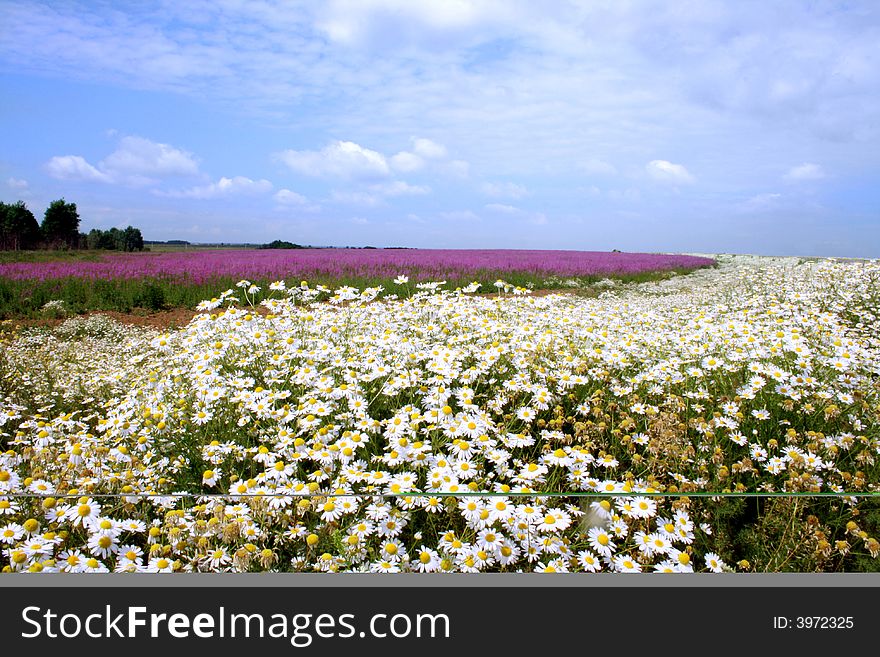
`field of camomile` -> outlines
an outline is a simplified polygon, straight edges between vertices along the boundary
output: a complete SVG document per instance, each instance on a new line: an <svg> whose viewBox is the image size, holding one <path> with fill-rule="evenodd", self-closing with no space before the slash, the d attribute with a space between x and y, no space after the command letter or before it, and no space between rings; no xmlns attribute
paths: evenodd
<svg viewBox="0 0 880 657"><path fill-rule="evenodd" d="M52 326L6 328L0 350L0 562L4 572L652 572L879 571L880 563L880 261L716 256L716 266L641 280L611 276L590 282L532 272L548 285L462 284L429 280L401 267L392 283L358 287L297 279L243 280L201 302L193 320L174 330L126 325L99 314L74 316Z"/></svg>

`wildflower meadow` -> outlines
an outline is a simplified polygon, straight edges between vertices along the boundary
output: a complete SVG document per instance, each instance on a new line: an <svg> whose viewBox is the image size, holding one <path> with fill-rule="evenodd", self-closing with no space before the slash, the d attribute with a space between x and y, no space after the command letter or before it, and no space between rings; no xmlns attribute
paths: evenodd
<svg viewBox="0 0 880 657"><path fill-rule="evenodd" d="M47 259L45 252L7 252L8 258L0 254L0 319L19 316L42 317L47 303L62 302L67 311L109 310L125 312L138 308L154 311L177 307L191 307L246 278L267 291L268 284L278 280L307 280L313 285L368 287L382 285L384 294L406 295L414 288L393 282L403 272L415 283L445 280L448 287L465 286L476 280L487 290L500 278L512 286L550 288L584 287L612 276L617 280L644 281L714 265L713 259L691 255L576 251L384 249L320 249L277 250L196 248L146 253L110 254L98 251L52 253Z"/></svg>
<svg viewBox="0 0 880 657"><path fill-rule="evenodd" d="M125 325L101 315L72 317L56 326L5 331L0 351L0 563L4 572L635 572L880 571L880 334L880 261L717 256L717 266L651 280L617 278L605 271L542 269L537 255L529 270L537 283L593 274L602 283L594 296L558 289L539 295L473 254L474 271L492 270L497 280L460 283L441 268L415 274L404 259L376 266L374 285L325 284L303 272L264 283L265 267L203 298L192 321L175 331Z"/></svg>

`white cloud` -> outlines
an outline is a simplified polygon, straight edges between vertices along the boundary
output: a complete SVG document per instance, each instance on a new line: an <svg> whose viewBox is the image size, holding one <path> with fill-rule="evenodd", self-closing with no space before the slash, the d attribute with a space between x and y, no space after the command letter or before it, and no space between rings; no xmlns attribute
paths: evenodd
<svg viewBox="0 0 880 657"><path fill-rule="evenodd" d="M121 139L117 149L95 166L86 161L83 157L76 155L53 156L46 165L50 175L60 179L136 185L153 184L160 178L179 176L192 176L198 174L198 162L191 154L167 144L155 142L141 137L128 136Z"/></svg>
<svg viewBox="0 0 880 657"><path fill-rule="evenodd" d="M343 190L334 190L331 195L332 201L370 207L385 205L385 199L391 197L424 195L431 193L431 188L423 185L412 185L404 181L395 180L389 182L374 184L359 188Z"/></svg>
<svg viewBox="0 0 880 657"><path fill-rule="evenodd" d="M176 198L211 199L240 195L255 195L269 193L274 186L266 179L256 180L241 176L231 178L221 177L219 181L207 185L194 187L187 190L156 193L158 195Z"/></svg>
<svg viewBox="0 0 880 657"><path fill-rule="evenodd" d="M606 182L601 162L612 163L623 179L649 181L644 157L671 157L690 168L706 191L700 213L710 215L716 202L729 209L774 180L782 187L808 186L818 181L783 184L785 173L805 160L828 165L827 177L867 179L876 168L880 74L876 62L877 24L871 18L874 0L856 0L846 6L756 3L740 13L715 0L680 7L677 3L607 2L528 3L515 0L425 2L372 0L291 4L265 0L163 4L163 12L105 11L94 3L12 3L6 9L0 59L20 72L150 94L199 99L264 138L248 141L249 130L228 134L231 146L253 150L278 125L292 126L315 141L283 143L275 148L321 149L333 138L348 138L384 153L390 173L377 178L441 186L426 176L455 171L450 160L430 161L417 156L410 135L432 137L472 164L470 187L482 201L470 206L488 218L483 202L521 203L478 193L482 180L513 180L541 195L539 180L553 180L553 215L595 216L605 209L574 192L581 186L601 186L601 200L612 202L608 188L630 183ZM694 236L685 214L668 207L670 244L680 226L686 241ZM94 164L114 148L94 153L83 146L78 152ZM667 172L653 171L671 186L687 187ZM196 126L194 113L167 118ZM438 210L413 204L411 208L427 218ZM214 181L224 168L209 180L181 183L177 188ZM839 208L868 213L868 206ZM646 235L633 234L632 239L647 244ZM716 223L719 239L731 239ZM425 180L410 174L427 170ZM790 239L780 228L780 244Z"/></svg>
<svg viewBox="0 0 880 657"><path fill-rule="evenodd" d="M689 184L695 182L695 178L688 171L683 165L673 163L663 160L653 160L646 165L647 172L651 178L661 182L676 184Z"/></svg>
<svg viewBox="0 0 880 657"><path fill-rule="evenodd" d="M544 225L549 222L545 214L540 212L531 212L511 205L495 203L491 203L484 206L486 210L496 213L508 215L519 219L527 223L537 225Z"/></svg>
<svg viewBox="0 0 880 657"><path fill-rule="evenodd" d="M507 19L510 3L497 0L482 0L478 2L467 0L370 0L332 0L323 4L317 25L331 40L347 45L373 44L379 47L387 47L387 37L393 34L402 44L440 47L452 40L466 40L475 32Z"/></svg>
<svg viewBox="0 0 880 657"><path fill-rule="evenodd" d="M448 211L439 213L439 216L443 219L453 221L480 221L480 217L470 210L462 210L460 211Z"/></svg>
<svg viewBox="0 0 880 657"><path fill-rule="evenodd" d="M578 168L586 174L589 175L613 175L617 173L616 167L602 160L593 158L579 164Z"/></svg>
<svg viewBox="0 0 880 657"><path fill-rule="evenodd" d="M825 174L822 167L814 163L804 163L790 169L784 176L784 180L795 181L816 180L824 178Z"/></svg>
<svg viewBox="0 0 880 657"><path fill-rule="evenodd" d="M737 209L744 212L759 212L772 209L778 205L783 194L777 193L762 193L753 196L738 205Z"/></svg>
<svg viewBox="0 0 880 657"><path fill-rule="evenodd" d="M30 186L27 180L11 177L7 179L6 183L9 188L17 190L25 190Z"/></svg>
<svg viewBox="0 0 880 657"><path fill-rule="evenodd" d="M390 182L370 186L371 190L384 196L388 196L423 195L431 192L431 188L423 185L411 185L403 181L396 180Z"/></svg>
<svg viewBox="0 0 880 657"><path fill-rule="evenodd" d="M424 168L429 160L437 161L445 159L448 154L446 147L427 138L411 137L412 150L399 152L390 158L391 166L396 170L405 173L413 172Z"/></svg>
<svg viewBox="0 0 880 657"><path fill-rule="evenodd" d="M611 189L607 191L606 195L608 199L615 201L626 201L633 202L641 200L641 192L636 188L629 187L631 188L619 189Z"/></svg>
<svg viewBox="0 0 880 657"><path fill-rule="evenodd" d="M46 165L46 169L51 177L62 180L101 182L107 183L112 182L112 178L107 174L100 171L92 165L87 162L83 157L74 155L66 155L64 156L55 156L50 159Z"/></svg>
<svg viewBox="0 0 880 657"><path fill-rule="evenodd" d="M198 174L199 164L192 154L169 145L134 136L128 136L121 139L118 148L100 163L100 168L115 178L123 178L127 176L138 178L146 178L176 176L190 176Z"/></svg>
<svg viewBox="0 0 880 657"><path fill-rule="evenodd" d="M504 198L519 199L527 195L528 191L524 186L509 182L499 183L493 183L487 182L480 185L480 190L487 196L498 198Z"/></svg>
<svg viewBox="0 0 880 657"><path fill-rule="evenodd" d="M274 194L273 198L279 203L285 205L305 205L307 201L306 197L290 190L285 188L280 190Z"/></svg>
<svg viewBox="0 0 880 657"><path fill-rule="evenodd" d="M514 206L504 204L493 203L483 206L489 211L498 212L506 214L518 214L522 213L522 210Z"/></svg>
<svg viewBox="0 0 880 657"><path fill-rule="evenodd" d="M447 151L446 147L431 140L426 138L412 138L413 151L416 155L429 160L436 159L441 159L447 157Z"/></svg>
<svg viewBox="0 0 880 657"><path fill-rule="evenodd" d="M416 154L405 151L401 151L390 158L391 166L396 170L404 173L408 173L416 171L424 167L425 163L423 159Z"/></svg>
<svg viewBox="0 0 880 657"><path fill-rule="evenodd" d="M331 194L331 201L340 203L373 207L384 205L385 201L380 194L349 190L334 190Z"/></svg>
<svg viewBox="0 0 880 657"><path fill-rule="evenodd" d="M295 172L305 175L323 177L362 180L379 179L389 176L390 170L386 157L377 151L368 149L349 141L333 141L319 151L300 151L289 149L277 154L277 158Z"/></svg>

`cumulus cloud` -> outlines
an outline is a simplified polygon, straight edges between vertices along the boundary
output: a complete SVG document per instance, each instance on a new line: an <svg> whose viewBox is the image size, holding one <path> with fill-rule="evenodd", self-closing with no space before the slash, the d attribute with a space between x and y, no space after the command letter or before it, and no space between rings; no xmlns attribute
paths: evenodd
<svg viewBox="0 0 880 657"><path fill-rule="evenodd" d="M502 19L507 20L512 3L496 0L473 2L465 0L367 0L333 0L323 4L316 26L333 41L347 45L371 44L380 47L387 44L387 37L392 34L401 42L407 45L418 44L422 47L441 47L451 42L468 40L476 31L492 26Z"/></svg>
<svg viewBox="0 0 880 657"><path fill-rule="evenodd" d="M653 160L646 165L646 170L649 176L655 180L666 183L679 184L689 184L695 182L695 178L688 171L683 165L675 164L665 160Z"/></svg>
<svg viewBox="0 0 880 657"><path fill-rule="evenodd" d="M394 181L370 186L371 190L384 196L424 195L431 192L431 188L423 185L411 185L403 181L396 180Z"/></svg>
<svg viewBox="0 0 880 657"><path fill-rule="evenodd" d="M447 151L446 147L427 138L412 138L411 140L413 145L412 150L416 155L429 160L436 159L441 159L447 157Z"/></svg>
<svg viewBox="0 0 880 657"><path fill-rule="evenodd" d="M396 170L405 173L413 172L424 168L429 161L437 161L444 160L448 154L446 147L427 138L411 137L410 141L412 145L411 151L401 151L390 158L391 166Z"/></svg>
<svg viewBox="0 0 880 657"><path fill-rule="evenodd" d="M321 207L319 204L310 202L308 198L303 195L286 188L277 191L272 197L276 204L275 209L280 211L294 209L299 212L315 213L321 211Z"/></svg>
<svg viewBox="0 0 880 657"><path fill-rule="evenodd" d="M276 157L293 171L310 176L359 180L380 179L390 175L390 168L384 155L376 151L365 148L351 141L333 141L319 151L300 151L289 149L278 153Z"/></svg>
<svg viewBox="0 0 880 657"><path fill-rule="evenodd" d="M193 155L170 145L135 136L127 136L120 140L117 149L105 158L96 166L91 164L82 157L77 155L53 156L47 164L47 170L51 176L60 179L138 185L157 183L158 179L179 176L192 176L198 174L198 162Z"/></svg>
<svg viewBox="0 0 880 657"><path fill-rule="evenodd" d="M820 165L813 163L804 163L790 169L784 176L784 180L795 181L819 180L825 177L825 173Z"/></svg>
<svg viewBox="0 0 880 657"><path fill-rule="evenodd" d="M109 183L113 180L107 173L100 171L80 156L73 155L53 156L46 165L46 170L51 177L61 180L97 182Z"/></svg>
<svg viewBox="0 0 880 657"><path fill-rule="evenodd" d="M279 203L285 205L304 205L307 203L307 199L302 195L285 188L280 190L274 194L273 198Z"/></svg>
<svg viewBox="0 0 880 657"><path fill-rule="evenodd" d="M370 207L380 206L385 204L383 197L377 193L371 193L363 191L345 190L334 190L331 194L331 199L333 202Z"/></svg>
<svg viewBox="0 0 880 657"><path fill-rule="evenodd" d="M147 178L177 176L190 176L198 174L199 164L192 154L169 145L134 136L126 136L120 140L118 148L100 163L101 169L114 177L130 176Z"/></svg>
<svg viewBox="0 0 880 657"><path fill-rule="evenodd" d="M405 151L401 151L390 158L391 166L397 171L404 173L410 173L422 169L425 165L424 159L413 153Z"/></svg>
<svg viewBox="0 0 880 657"><path fill-rule="evenodd" d="M6 184L9 188L17 190L25 190L30 186L27 180L11 177L7 179Z"/></svg>
<svg viewBox="0 0 880 657"><path fill-rule="evenodd" d="M389 182L374 184L359 188L344 190L334 190L331 197L333 201L370 207L385 205L385 199L391 197L424 195L431 193L431 188L423 185L412 185L404 181L395 180Z"/></svg>
<svg viewBox="0 0 880 657"><path fill-rule="evenodd" d="M517 199L525 197L529 192L524 186L509 182L497 183L485 182L479 188L485 195L496 198L506 198Z"/></svg>
<svg viewBox="0 0 880 657"><path fill-rule="evenodd" d="M523 211L514 206L505 204L492 203L484 206L489 211L498 212L506 214L518 214Z"/></svg>
<svg viewBox="0 0 880 657"><path fill-rule="evenodd" d="M274 186L266 179L256 180L241 176L231 178L222 177L217 182L202 186L198 186L185 190L159 193L159 195L177 198L212 199L240 195L256 195L268 193Z"/></svg>

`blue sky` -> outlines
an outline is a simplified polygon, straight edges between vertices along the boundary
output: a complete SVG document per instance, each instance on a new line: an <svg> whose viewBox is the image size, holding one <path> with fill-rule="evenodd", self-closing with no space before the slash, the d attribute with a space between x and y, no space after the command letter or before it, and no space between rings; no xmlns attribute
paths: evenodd
<svg viewBox="0 0 880 657"><path fill-rule="evenodd" d="M0 2L0 201L24 200L39 218L53 198L77 202L84 230L133 224L149 239L185 239L195 242L262 242L279 239L317 245L675 251L880 257L880 5L875 2L601 2L489 0L397 0L117 2Z"/></svg>

